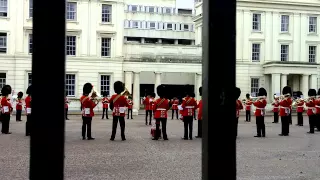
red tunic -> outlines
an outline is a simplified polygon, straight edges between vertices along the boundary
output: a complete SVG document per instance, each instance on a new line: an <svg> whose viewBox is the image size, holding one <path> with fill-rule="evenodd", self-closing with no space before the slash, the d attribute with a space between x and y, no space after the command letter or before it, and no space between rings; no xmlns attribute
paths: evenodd
<svg viewBox="0 0 320 180"><path fill-rule="evenodd" d="M202 120L202 111L203 107L202 100L200 100L198 104L199 111L198 112L198 120Z"/></svg>
<svg viewBox="0 0 320 180"><path fill-rule="evenodd" d="M251 111L251 105L254 103L250 100L247 100L245 104L246 110L247 111Z"/></svg>
<svg viewBox="0 0 320 180"><path fill-rule="evenodd" d="M108 109L108 107L109 99L106 97L105 96L102 100L102 105L104 109Z"/></svg>
<svg viewBox="0 0 320 180"><path fill-rule="evenodd" d="M94 116L94 112L93 110L97 104L96 104L92 101L90 97L86 96L82 96L80 99L82 110L82 116L85 117L92 117Z"/></svg>
<svg viewBox="0 0 320 180"><path fill-rule="evenodd" d="M279 115L282 116L289 116L290 114L292 102L292 99L290 98L285 99L281 100L279 104L280 104L280 110Z"/></svg>
<svg viewBox="0 0 320 180"><path fill-rule="evenodd" d="M194 98L190 97L186 97L185 99L184 97L182 104L183 112L182 116L183 114L183 117L188 116L193 116L194 114L194 110L197 106L197 104Z"/></svg>
<svg viewBox="0 0 320 180"><path fill-rule="evenodd" d="M272 103L273 107L273 112L279 112L279 107L280 103L279 105L279 100L274 100L276 101Z"/></svg>
<svg viewBox="0 0 320 180"><path fill-rule="evenodd" d="M308 102L306 102L306 106L308 107L307 114L309 116L316 114L316 107L315 109L316 100L314 99L310 99L310 101Z"/></svg>
<svg viewBox="0 0 320 180"><path fill-rule="evenodd" d="M297 112L299 113L304 111L304 107L303 104L304 106L304 101L302 100L303 101L299 101L301 102L297 104Z"/></svg>
<svg viewBox="0 0 320 180"><path fill-rule="evenodd" d="M130 106L129 105L127 100L125 96L120 95L116 94L115 94L110 98L110 102L114 103L113 104L113 116L120 116L124 117L125 115L125 111L126 107Z"/></svg>
<svg viewBox="0 0 320 180"><path fill-rule="evenodd" d="M31 99L32 101L31 96L27 96L25 100L26 112L27 115L30 115L31 113Z"/></svg>
<svg viewBox="0 0 320 180"><path fill-rule="evenodd" d="M169 106L169 100L168 100L164 98L160 99L161 98L154 100L154 118L156 119L163 118L167 118L167 111L168 111L170 107Z"/></svg>
<svg viewBox="0 0 320 180"><path fill-rule="evenodd" d="M11 104L9 100L8 101L7 97L3 97L1 100L1 110L2 114L10 114L10 113L12 110L13 109Z"/></svg>
<svg viewBox="0 0 320 180"><path fill-rule="evenodd" d="M177 100L173 100L171 101L172 105L172 110L178 110L178 108L179 100L175 99Z"/></svg>
<svg viewBox="0 0 320 180"><path fill-rule="evenodd" d="M240 100L236 100L236 117L239 117L240 114L240 110L244 109L243 108L242 102Z"/></svg>
<svg viewBox="0 0 320 180"><path fill-rule="evenodd" d="M253 103L256 108L255 112L255 116L264 116L265 114L265 108L267 104L267 101L264 99L260 100L257 100L257 101Z"/></svg>
<svg viewBox="0 0 320 180"><path fill-rule="evenodd" d="M318 98L319 99L315 99L315 100L316 114L320 114L320 99Z"/></svg>
<svg viewBox="0 0 320 180"><path fill-rule="evenodd" d="M16 104L16 110L22 110L22 106L23 104L22 99L17 99Z"/></svg>
<svg viewBox="0 0 320 180"><path fill-rule="evenodd" d="M68 105L69 101L68 98L65 98L65 109L68 109Z"/></svg>
<svg viewBox="0 0 320 180"><path fill-rule="evenodd" d="M133 109L133 101L129 99L128 100L128 109Z"/></svg>
<svg viewBox="0 0 320 180"><path fill-rule="evenodd" d="M146 97L143 103L144 103L146 112L148 110L153 110L151 109L150 108L150 102L153 100L150 101L151 98L147 97Z"/></svg>

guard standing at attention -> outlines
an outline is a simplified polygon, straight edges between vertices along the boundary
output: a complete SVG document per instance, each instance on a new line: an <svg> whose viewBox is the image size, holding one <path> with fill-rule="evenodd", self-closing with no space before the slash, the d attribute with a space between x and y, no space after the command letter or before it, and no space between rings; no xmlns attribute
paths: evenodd
<svg viewBox="0 0 320 180"><path fill-rule="evenodd" d="M65 120L69 120L68 115L68 109L70 101L69 100L67 97L67 93L66 92L65 99Z"/></svg>
<svg viewBox="0 0 320 180"><path fill-rule="evenodd" d="M197 108L199 108L198 113L198 136L197 134L196 138L202 138L202 110L203 106L202 103L202 99L200 99L198 104ZM202 98L202 87L199 88L199 93Z"/></svg>
<svg viewBox="0 0 320 180"><path fill-rule="evenodd" d="M176 119L180 119L178 117L178 111L179 99L176 97L175 97L171 100L172 108L171 106L172 110L172 121L174 117L174 113L176 113Z"/></svg>
<svg viewBox="0 0 320 180"><path fill-rule="evenodd" d="M266 97L267 97L267 93L265 89L264 88L260 88L258 94L258 99L253 103L256 108L255 114L256 118L257 134L257 135L253 137L265 137L266 133L265 132L265 124L264 120L265 112L265 108L267 104Z"/></svg>
<svg viewBox="0 0 320 180"><path fill-rule="evenodd" d="M156 129L155 138L154 136L153 140L158 140L160 136L160 122L161 122L163 138L164 140L168 140L167 135L166 129L167 123L167 112L170 108L170 102L167 98L166 100L167 91L166 93L166 87L163 85L159 85L157 88L157 93L160 98L154 101L154 117L156 121Z"/></svg>
<svg viewBox="0 0 320 180"><path fill-rule="evenodd" d="M304 101L301 97L300 95L299 98L296 102L297 108L297 124L295 125L299 126L303 126L303 118L304 106L305 102Z"/></svg>
<svg viewBox="0 0 320 180"><path fill-rule="evenodd" d="M16 121L22 121L21 119L22 111L23 101L22 103L23 92L19 92L17 95L16 106Z"/></svg>
<svg viewBox="0 0 320 180"><path fill-rule="evenodd" d="M1 113L2 127L2 131L1 129L2 134L11 134L11 132L9 132L10 119L10 115L13 109L10 101L8 100L10 99L9 97L12 91L11 86L9 85L5 85L1 90L2 97L1 102Z"/></svg>
<svg viewBox="0 0 320 180"><path fill-rule="evenodd" d="M123 83L120 81L116 81L114 84L114 90L116 94L112 95L112 96L110 99L110 108L113 112L113 119L112 134L110 140L113 141L114 141L116 133L118 121L119 121L121 129L121 135L122 141L125 141L126 140L125 135L125 113L126 107L130 106L129 105L128 102L126 98L122 93L125 89L124 83Z"/></svg>
<svg viewBox="0 0 320 180"><path fill-rule="evenodd" d="M290 118L291 108L290 110L292 103L292 98L291 100L292 92L291 87L287 86L285 86L282 91L282 98L280 102L280 111L279 115L281 116L281 128L282 126L281 134L278 135L281 136L288 136L289 134L289 128Z"/></svg>
<svg viewBox="0 0 320 180"><path fill-rule="evenodd" d="M240 112L241 109L242 111L243 107L243 106L241 102L238 98L240 97L241 93L241 89L237 87L235 89L236 106L236 117L234 125L236 126L234 126L235 130L235 137L237 137L238 133L238 123Z"/></svg>
<svg viewBox="0 0 320 180"><path fill-rule="evenodd" d="M279 101L279 97L274 94L274 100L272 104L273 106L274 117L274 121L271 123L278 123L279 121L279 104L280 106Z"/></svg>
<svg viewBox="0 0 320 180"><path fill-rule="evenodd" d="M129 114L131 118L132 120L133 118L133 114L132 116L133 112L133 102L132 97L130 94L128 97L128 112L127 119L129 119Z"/></svg>
<svg viewBox="0 0 320 180"><path fill-rule="evenodd" d="M25 106L27 119L26 124L26 136L30 136L31 134L31 129L32 113L31 115L32 109L31 103L32 101L32 85L31 85L28 87L26 92L27 96L25 100Z"/></svg>
<svg viewBox="0 0 320 180"><path fill-rule="evenodd" d="M315 108L316 102L316 95L317 93L315 89L309 89L308 94L309 98L305 101L307 108L308 106L307 114L309 118L309 122L310 130L308 133L310 134L314 134L315 122L317 117L316 116L316 106Z"/></svg>
<svg viewBox="0 0 320 180"><path fill-rule="evenodd" d="M104 115L106 115L106 119L110 119L108 117L108 110L109 100L107 96L108 96L107 92L103 92L104 99L103 97L102 101L103 111L102 115L102 119L104 119Z"/></svg>
<svg viewBox="0 0 320 180"><path fill-rule="evenodd" d="M192 140L193 123L194 109L197 105L197 104L194 98L191 97L192 94L191 87L187 85L186 88L186 97L183 99L182 104L183 111L182 113L184 125L184 135L183 139L186 140L188 140L188 128L189 130L189 139Z"/></svg>
<svg viewBox="0 0 320 180"><path fill-rule="evenodd" d="M151 95L152 94L148 93L144 100L145 112L146 113L145 120L145 124L148 125L148 115L149 117L149 125L151 125L152 113L151 104L153 100L152 101Z"/></svg>
<svg viewBox="0 0 320 180"><path fill-rule="evenodd" d="M193 91L191 94L191 96L196 102L197 105L197 100L195 98L195 93ZM196 112L197 108L195 106L194 111L194 120L198 120L196 118Z"/></svg>
<svg viewBox="0 0 320 180"><path fill-rule="evenodd" d="M251 120L251 107L253 103L250 97L250 94L247 93L246 96L245 109L246 107L246 122L250 122Z"/></svg>

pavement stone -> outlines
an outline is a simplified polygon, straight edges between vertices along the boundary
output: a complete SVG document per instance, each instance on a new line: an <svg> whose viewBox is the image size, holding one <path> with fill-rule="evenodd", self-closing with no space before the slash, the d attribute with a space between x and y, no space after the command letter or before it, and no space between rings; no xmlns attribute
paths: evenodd
<svg viewBox="0 0 320 180"><path fill-rule="evenodd" d="M184 125L178 120L168 120L168 133L169 141L152 141L150 135L150 126L144 126L144 116L136 116L134 120L126 120L126 133L127 141L122 142L120 137L119 126L115 142L109 141L111 133L111 120L102 120L96 116L93 122L93 136L97 139L93 141L81 141L81 116L70 116L70 120L66 122L66 143L65 176L66 180L162 180L201 180L201 140L185 141L181 140ZM254 138L255 132L255 122L253 117L251 123L244 122L245 117L240 117L239 124L239 136L237 140L237 172L239 180L267 180L271 179L278 180L284 179L303 180L313 180L320 179L320 132L313 135L306 134L308 127L307 117L304 118L305 127L290 126L290 137L278 137L281 128L280 124L271 124L272 118L266 116L266 138ZM0 180L24 180L28 178L29 154L29 138L24 136L25 122L11 122L12 135L0 135ZM194 125L194 135L196 135L197 121ZM296 117L292 121L296 123Z"/></svg>

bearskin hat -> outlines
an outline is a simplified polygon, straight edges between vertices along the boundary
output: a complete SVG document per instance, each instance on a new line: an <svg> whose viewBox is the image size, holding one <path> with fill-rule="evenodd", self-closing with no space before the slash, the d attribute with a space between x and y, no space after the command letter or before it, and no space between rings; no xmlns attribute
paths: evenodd
<svg viewBox="0 0 320 180"><path fill-rule="evenodd" d="M85 85L84 83L83 90L83 94L90 94L93 88L92 84L90 83L86 83Z"/></svg>
<svg viewBox="0 0 320 180"><path fill-rule="evenodd" d="M237 87L235 87L235 98L236 100L240 97L241 93L241 89Z"/></svg>
<svg viewBox="0 0 320 180"><path fill-rule="evenodd" d="M108 94L105 90L102 95L104 96L102 97L107 97L108 95Z"/></svg>
<svg viewBox="0 0 320 180"><path fill-rule="evenodd" d="M185 95L187 96L191 96L193 92L192 90L192 86L188 85L185 85L184 90L185 88Z"/></svg>
<svg viewBox="0 0 320 180"><path fill-rule="evenodd" d="M200 86L199 91L200 96L202 96L202 86L201 88Z"/></svg>
<svg viewBox="0 0 320 180"><path fill-rule="evenodd" d="M285 86L282 90L282 94L285 95L290 94L290 96L292 96L292 92L291 87L287 86Z"/></svg>
<svg viewBox="0 0 320 180"><path fill-rule="evenodd" d="M1 94L4 96L6 96L10 94L11 94L12 90L11 86L10 85L7 85L3 86L3 87L1 91Z"/></svg>
<svg viewBox="0 0 320 180"><path fill-rule="evenodd" d="M164 85L160 85L156 88L158 96L160 96L162 98L166 96L167 95L166 92L166 87Z"/></svg>
<svg viewBox="0 0 320 180"><path fill-rule="evenodd" d="M267 90L266 92L265 88L261 87L260 89L259 87L258 96L267 96Z"/></svg>
<svg viewBox="0 0 320 180"><path fill-rule="evenodd" d="M23 92L19 92L17 95L18 98L22 98L23 96Z"/></svg>
<svg viewBox="0 0 320 180"><path fill-rule="evenodd" d="M250 99L248 98L250 98L250 94L248 92L246 95L246 98Z"/></svg>
<svg viewBox="0 0 320 180"><path fill-rule="evenodd" d="M154 92L149 95L153 98L157 97L156 96L156 92L155 94Z"/></svg>
<svg viewBox="0 0 320 180"><path fill-rule="evenodd" d="M303 97L303 93L300 91L295 92L297 93L297 97L301 98L302 95Z"/></svg>
<svg viewBox="0 0 320 180"><path fill-rule="evenodd" d="M195 93L193 91L191 94L190 92L190 97L191 97L195 98Z"/></svg>
<svg viewBox="0 0 320 180"><path fill-rule="evenodd" d="M309 89L308 92L308 96L316 96L317 94L316 90L314 89Z"/></svg>
<svg viewBox="0 0 320 180"><path fill-rule="evenodd" d="M31 95L32 95L32 85L30 85L27 89L26 94Z"/></svg>
<svg viewBox="0 0 320 180"><path fill-rule="evenodd" d="M114 89L115 93L120 94L125 90L125 88L124 83L120 81L116 81L114 84Z"/></svg>
<svg viewBox="0 0 320 180"><path fill-rule="evenodd" d="M320 89L319 88L317 94L319 97L320 93Z"/></svg>

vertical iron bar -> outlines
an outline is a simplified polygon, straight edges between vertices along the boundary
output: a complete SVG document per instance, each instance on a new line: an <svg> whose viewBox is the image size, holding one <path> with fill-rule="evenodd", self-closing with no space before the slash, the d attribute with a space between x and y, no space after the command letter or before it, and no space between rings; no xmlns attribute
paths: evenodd
<svg viewBox="0 0 320 180"><path fill-rule="evenodd" d="M236 149L235 132L233 132L236 114L235 111L235 99L233 93L235 88L236 48L235 40L236 30L236 0L204 0L203 5L203 36L202 40L203 44L203 99L204 106L203 113L203 118L202 163L202 180L220 179L227 180L236 180Z"/></svg>
<svg viewBox="0 0 320 180"><path fill-rule="evenodd" d="M64 176L64 135L65 131L64 108L65 86L65 34L66 26L65 22L66 0L55 0L53 4L43 0L33 0L33 45L32 68L32 110L30 160L30 172L29 176L31 180L42 180L44 179L63 180Z"/></svg>

